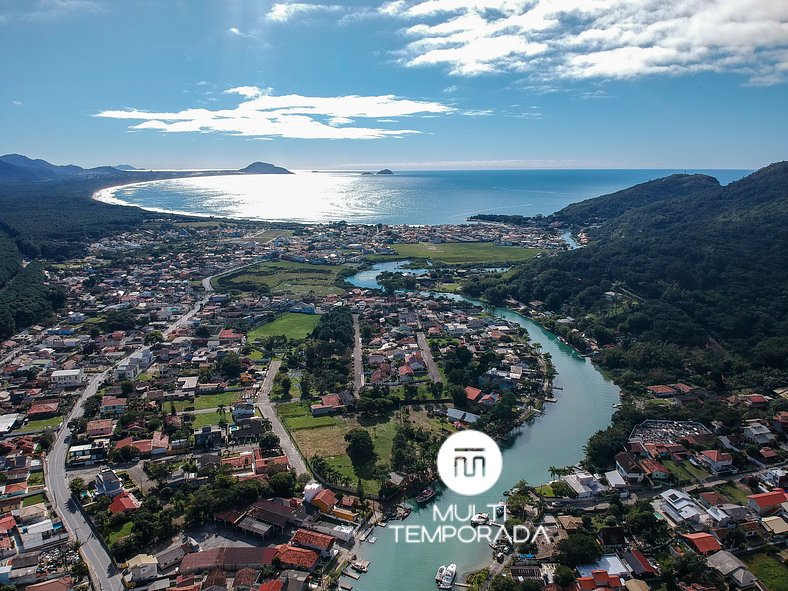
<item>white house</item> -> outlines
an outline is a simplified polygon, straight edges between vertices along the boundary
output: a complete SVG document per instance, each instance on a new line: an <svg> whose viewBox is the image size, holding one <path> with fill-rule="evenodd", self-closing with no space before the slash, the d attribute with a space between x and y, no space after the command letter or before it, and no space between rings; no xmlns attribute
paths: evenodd
<svg viewBox="0 0 788 591"><path fill-rule="evenodd" d="M81 369L61 370L53 371L50 377L50 384L54 387L74 387L82 385L86 381L84 371Z"/></svg>
<svg viewBox="0 0 788 591"><path fill-rule="evenodd" d="M743 429L743 433L747 438L756 443L761 445L769 443L775 439L775 435L764 425L757 423L753 423Z"/></svg>
<svg viewBox="0 0 788 591"><path fill-rule="evenodd" d="M149 580L157 576L158 564L156 557L146 554L139 554L128 560L127 565L130 575L131 581L142 581Z"/></svg>
<svg viewBox="0 0 788 591"><path fill-rule="evenodd" d="M698 459L715 473L727 472L733 469L733 457L730 453L717 450L704 450L698 455Z"/></svg>
<svg viewBox="0 0 788 591"><path fill-rule="evenodd" d="M686 492L675 489L670 489L660 494L663 501L660 505L661 511L673 521L678 524L686 522L699 522L705 513Z"/></svg>

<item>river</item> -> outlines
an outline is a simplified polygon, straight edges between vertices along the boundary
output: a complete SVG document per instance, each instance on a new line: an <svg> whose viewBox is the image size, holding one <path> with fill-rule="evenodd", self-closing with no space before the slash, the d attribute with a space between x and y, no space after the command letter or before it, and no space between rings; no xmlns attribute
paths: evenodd
<svg viewBox="0 0 788 591"><path fill-rule="evenodd" d="M492 314L523 326L534 343L540 343L544 352L549 352L558 375L554 382L558 403L546 405L546 413L520 429L520 433L503 452L504 468L498 484L486 493L473 498L465 497L448 490L438 499L424 509L417 509L403 522L393 522L386 528L376 528L372 535L378 539L374 544L363 543L359 557L370 561L370 571L352 584L355 591L395 591L433 589L435 572L441 564L457 563L458 582L463 582L466 574L489 564L491 552L486 543L463 543L455 539L435 543L405 544L403 531L398 542L390 525L424 526L432 534L437 523L433 521L433 504L445 511L452 504L457 504L461 512L466 512L469 503L475 504L479 511L490 512L485 506L503 500L502 492L523 478L534 485L549 480L549 467L571 465L583 458L583 446L593 433L608 426L613 412L613 404L619 401L619 388L601 374L594 365L529 318L505 308L494 308ZM381 263L350 278L348 282L363 288L377 287L375 276L383 270L396 270L404 263ZM450 298L483 305L480 301L449 293Z"/></svg>

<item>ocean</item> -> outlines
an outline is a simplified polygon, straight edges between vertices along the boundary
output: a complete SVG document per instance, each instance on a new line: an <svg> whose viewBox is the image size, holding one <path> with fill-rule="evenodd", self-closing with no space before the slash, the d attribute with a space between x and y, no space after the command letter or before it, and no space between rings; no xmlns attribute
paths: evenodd
<svg viewBox="0 0 788 591"><path fill-rule="evenodd" d="M301 171L291 175L269 175L219 176L146 182L103 190L96 195L98 199L160 211L275 221L375 223L425 225L462 223L467 217L479 213L532 215L552 213L569 204L629 187L639 183L677 173L701 173L713 176L724 185L750 174L749 170L585 170L517 170L396 172L392 175L363 175L357 172L317 172Z"/></svg>

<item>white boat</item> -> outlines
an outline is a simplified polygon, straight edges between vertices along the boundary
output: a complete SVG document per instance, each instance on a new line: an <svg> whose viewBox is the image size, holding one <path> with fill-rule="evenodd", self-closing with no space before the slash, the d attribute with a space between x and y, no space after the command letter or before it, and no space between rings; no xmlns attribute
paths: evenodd
<svg viewBox="0 0 788 591"><path fill-rule="evenodd" d="M451 589L456 575L456 564L452 563L446 569L443 574L441 581L438 585L440 589Z"/></svg>
<svg viewBox="0 0 788 591"><path fill-rule="evenodd" d="M368 543L373 544L377 541L377 538L375 537L371 537L367 539L367 541Z"/></svg>
<svg viewBox="0 0 788 591"><path fill-rule="evenodd" d="M442 581L443 575L446 569L446 565L441 565L438 569L435 578L436 583L440 583Z"/></svg>
<svg viewBox="0 0 788 591"><path fill-rule="evenodd" d="M486 525L490 519L489 514L485 513L476 513L471 520L471 524L474 526L482 525Z"/></svg>
<svg viewBox="0 0 788 591"><path fill-rule="evenodd" d="M504 502L499 502L496 507L495 512L496 510L496 517L500 517L504 516L505 512L506 506Z"/></svg>

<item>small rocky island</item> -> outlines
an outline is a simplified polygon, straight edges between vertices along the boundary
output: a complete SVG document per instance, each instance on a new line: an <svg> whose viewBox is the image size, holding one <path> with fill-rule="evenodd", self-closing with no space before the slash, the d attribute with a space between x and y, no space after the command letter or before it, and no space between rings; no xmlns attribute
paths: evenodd
<svg viewBox="0 0 788 591"><path fill-rule="evenodd" d="M294 174L294 173L284 168L268 163L257 161L238 171L243 174Z"/></svg>
<svg viewBox="0 0 788 591"><path fill-rule="evenodd" d="M382 169L375 174L380 175L392 175L395 173L389 169Z"/></svg>

